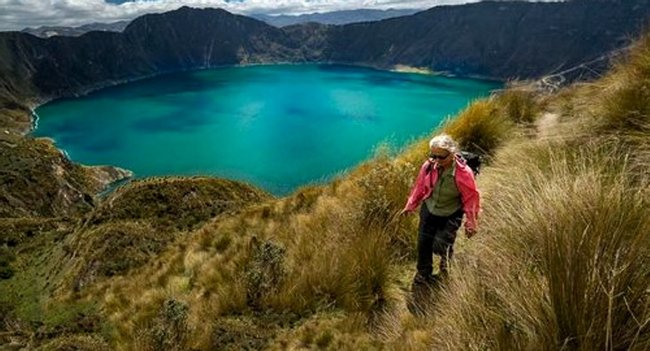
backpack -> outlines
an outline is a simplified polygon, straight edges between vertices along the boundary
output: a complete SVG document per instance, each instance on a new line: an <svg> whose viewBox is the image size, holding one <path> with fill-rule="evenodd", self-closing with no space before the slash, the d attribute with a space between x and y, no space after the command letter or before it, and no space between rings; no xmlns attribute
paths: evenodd
<svg viewBox="0 0 650 351"><path fill-rule="evenodd" d="M477 176L480 172L480 171L482 160L480 155L471 152L465 151L461 151L459 154L464 160L468 166L473 170L474 176Z"/></svg>

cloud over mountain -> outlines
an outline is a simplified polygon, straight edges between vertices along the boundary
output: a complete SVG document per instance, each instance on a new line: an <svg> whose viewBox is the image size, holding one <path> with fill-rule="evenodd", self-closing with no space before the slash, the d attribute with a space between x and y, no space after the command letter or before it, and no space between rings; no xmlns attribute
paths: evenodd
<svg viewBox="0 0 650 351"><path fill-rule="evenodd" d="M132 19L143 14L168 11L184 6L203 8L208 7L219 7L235 13L248 14L256 13L273 15L278 14L298 14L363 8L378 9L386 9L390 8L401 9L407 8L424 9L440 5L456 4L474 2L479 0L324 0L136 0L132 1L124 0L58 0L54 1L32 0L0 0L0 30L20 30L26 27L34 27L43 25L74 26L95 22L109 22Z"/></svg>

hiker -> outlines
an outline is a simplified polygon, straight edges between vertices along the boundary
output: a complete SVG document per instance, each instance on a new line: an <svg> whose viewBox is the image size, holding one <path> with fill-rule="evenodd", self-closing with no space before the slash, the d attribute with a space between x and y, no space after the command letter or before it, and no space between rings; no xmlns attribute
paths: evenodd
<svg viewBox="0 0 650 351"><path fill-rule="evenodd" d="M430 155L421 168L408 198L405 208L401 211L400 215L414 212L421 203L419 223L417 273L413 282L422 283L428 283L434 281L433 270L433 253L440 256L440 272L442 277L447 274L448 262L452 257L454 244L457 231L461 224L463 216L466 215L465 232L469 239L476 234L477 226L477 216L480 209L479 200L479 195L472 170L458 153L458 148L455 142L449 135L441 134L431 139L429 143Z"/></svg>

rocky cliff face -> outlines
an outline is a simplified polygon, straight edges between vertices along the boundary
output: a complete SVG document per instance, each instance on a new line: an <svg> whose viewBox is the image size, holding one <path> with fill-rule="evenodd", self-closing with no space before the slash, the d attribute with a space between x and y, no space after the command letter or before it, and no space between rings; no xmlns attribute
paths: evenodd
<svg viewBox="0 0 650 351"><path fill-rule="evenodd" d="M242 63L281 62L331 62L370 65L387 68L397 64L421 67L467 76L476 75L506 80L513 78L536 78L593 60L627 44L630 39L641 31L650 13L650 0L596 0L551 3L503 2L486 2L457 6L441 6L409 16L380 21L339 26L309 24L275 28L263 22L217 9L193 9L185 7L168 13L148 15L136 19L121 33L91 32L76 38L66 37L38 38L24 33L12 32L0 34L0 106L17 105L30 106L46 99L81 94L91 89L171 71L186 70Z"/></svg>

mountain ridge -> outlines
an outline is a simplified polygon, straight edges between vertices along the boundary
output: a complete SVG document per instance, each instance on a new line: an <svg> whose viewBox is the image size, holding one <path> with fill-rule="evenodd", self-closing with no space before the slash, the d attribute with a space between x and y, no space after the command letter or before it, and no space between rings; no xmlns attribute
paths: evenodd
<svg viewBox="0 0 650 351"><path fill-rule="evenodd" d="M277 27L284 27L290 25L300 24L312 22L323 24L341 25L360 22L369 22L381 20L389 18L411 15L423 9L389 9L385 10L367 9L356 9L354 10L345 10L326 12L319 12L297 15L277 15L251 14L250 17L257 18Z"/></svg>
<svg viewBox="0 0 650 351"><path fill-rule="evenodd" d="M13 59L16 64L27 61L38 70L41 57L32 53L44 50L55 61L71 60L66 56L92 54L93 47L103 55L113 54L110 60L130 60L129 66L146 63L147 59L156 59L161 66L152 67L151 73L166 69L200 68L209 65L255 62L293 61L321 61L343 63L363 63L385 67L400 64L431 68L436 71L448 71L458 74L479 74L504 79L517 77L528 78L544 73L555 66L563 64L561 57L552 57L545 61L536 55L524 56L526 50L552 49L563 39L572 39L561 49L566 50L576 46L578 40L596 40L582 60L590 59L596 50L600 53L621 45L624 38L637 32L646 24L650 7L649 0L637 0L633 2L603 1L589 4L580 1L561 3L484 2L473 4L437 7L408 16L388 19L376 22L350 24L341 26L322 25L302 27L321 41L312 41L310 48L303 38L294 37L291 30L280 29L246 16L232 14L222 9L193 9L186 6L166 13L144 15L132 21L121 34L89 32L77 38L52 37L43 42L26 38L15 38L26 34L2 33L0 39L21 40L30 46L19 51L23 57L13 58L6 56L16 54L0 50L0 59ZM169 52L157 52L157 57L141 58L127 53L134 51L153 50L151 39L166 48ZM506 58L508 53L514 53L508 60L520 68L503 67L489 60ZM323 54L307 58L299 51L304 48L319 49ZM183 45L190 49L185 60L173 57ZM198 60L206 49L211 49L211 61ZM573 17L582 11L586 12L581 19L585 23L582 27ZM37 82L36 86L47 92L54 90L52 86L42 86L43 82ZM114 78L117 74L107 76L84 77L98 80ZM127 77L141 73L127 70L123 71ZM94 60L77 64L111 63ZM7 70L16 67L6 66L2 69L3 79ZM58 71L67 74L66 67L58 67ZM496 38L493 29L502 28ZM523 26L533 28L525 32L521 32ZM469 23L479 29L469 30ZM554 24L539 23L545 19ZM576 58L571 57L569 61L579 63ZM549 15L555 15L554 19L547 19ZM167 65L161 63L165 60L170 60ZM125 69L116 65L113 69ZM585 28L586 24L596 28ZM529 42L535 37L536 43Z"/></svg>
<svg viewBox="0 0 650 351"><path fill-rule="evenodd" d="M116 21L118 22L104 23L90 23L74 27L62 26L42 26L34 28L30 27L22 29L21 32L28 33L39 37L46 38L53 36L80 36L91 31L104 31L121 32L127 26L130 21Z"/></svg>
<svg viewBox="0 0 650 351"><path fill-rule="evenodd" d="M308 13L297 15L269 15L261 13L241 14L247 17L254 18L277 27L314 22L316 23L340 25L359 22L367 22L376 21L388 18L410 15L423 10L424 9L389 9L383 10L358 8L360 9ZM122 32L132 20L124 20L112 22L95 22L74 26L52 25L44 25L37 27L26 27L19 32L28 33L43 38L48 38L54 36L69 36L78 37L88 32L97 31Z"/></svg>
<svg viewBox="0 0 650 351"><path fill-rule="evenodd" d="M53 37L45 39L18 32L0 33L0 127L25 134L30 128L24 113L44 102L61 97L82 95L94 89L170 72L241 64L318 62L368 66L383 69L391 69L396 66L408 66L451 75L491 78L499 80L534 79L579 65L627 45L632 37L647 26L650 12L650 0L598 0L554 3L502 2L489 1L471 4L439 6L408 16L338 26L311 23L277 28L253 18L232 14L222 9L196 9L185 6L171 12L144 15L132 21L122 33L108 32L89 32L78 37ZM596 77L608 64L604 60L587 78ZM573 72L566 74L569 81L582 77ZM23 121L16 130L15 120Z"/></svg>

